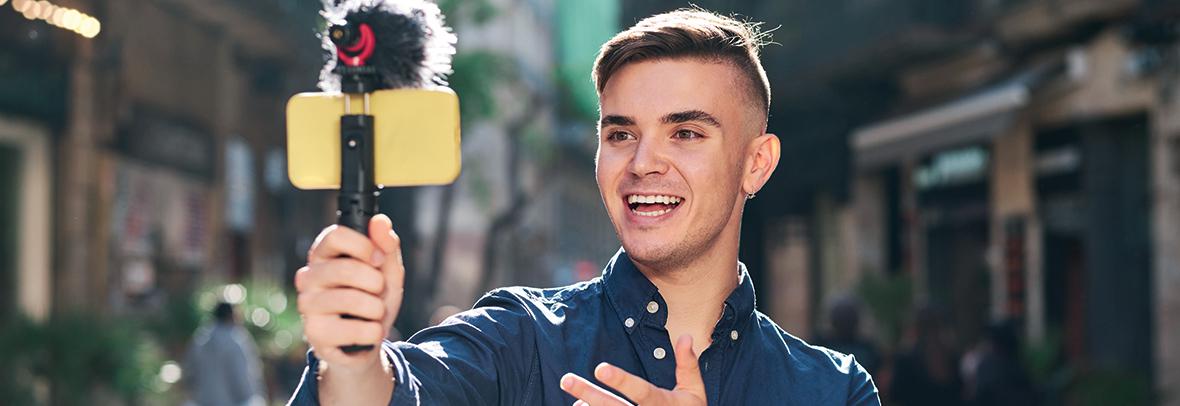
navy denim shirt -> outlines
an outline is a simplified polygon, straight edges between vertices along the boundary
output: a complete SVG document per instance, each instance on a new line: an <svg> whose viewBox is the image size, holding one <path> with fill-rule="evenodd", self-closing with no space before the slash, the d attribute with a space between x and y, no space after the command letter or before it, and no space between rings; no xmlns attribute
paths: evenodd
<svg viewBox="0 0 1180 406"><path fill-rule="evenodd" d="M593 380L593 368L601 362L609 362L639 376L660 387L673 389L675 382L673 346L665 326L668 307L657 290L621 249L598 279L552 290L515 287L495 290L479 300L472 309L450 318L440 325L422 330L405 342L385 342L382 349L394 368L395 387L391 405L456 405L479 404L520 405L570 405L576 400L561 390L558 381L568 371ZM725 301L723 313L712 334L712 344L698 357L709 405L880 405L877 391L869 374L849 355L810 345L787 333L755 308L754 288L743 264L738 266L740 284ZM307 370L290 403L296 405L317 405L317 359L309 352Z"/></svg>

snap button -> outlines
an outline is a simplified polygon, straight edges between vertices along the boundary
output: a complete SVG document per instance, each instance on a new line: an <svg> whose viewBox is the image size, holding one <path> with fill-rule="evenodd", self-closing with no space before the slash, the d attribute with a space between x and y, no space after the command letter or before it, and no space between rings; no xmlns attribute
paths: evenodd
<svg viewBox="0 0 1180 406"><path fill-rule="evenodd" d="M653 355L656 359L660 360L664 359L666 355L666 351L662 348L658 347L653 351Z"/></svg>
<svg viewBox="0 0 1180 406"><path fill-rule="evenodd" d="M654 314L655 313L659 310L659 306L657 302L653 301L651 301L646 305L646 310L650 313Z"/></svg>
<svg viewBox="0 0 1180 406"><path fill-rule="evenodd" d="M625 327L630 328L634 326L635 324L635 320L632 318L628 317L624 322Z"/></svg>
<svg viewBox="0 0 1180 406"><path fill-rule="evenodd" d="M732 330L730 334L730 338L735 341L738 339L739 335L738 331L736 330Z"/></svg>

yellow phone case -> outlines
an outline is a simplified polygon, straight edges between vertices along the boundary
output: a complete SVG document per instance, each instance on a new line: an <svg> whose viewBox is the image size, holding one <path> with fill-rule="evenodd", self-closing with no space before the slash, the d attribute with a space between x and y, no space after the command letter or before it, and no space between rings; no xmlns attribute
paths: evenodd
<svg viewBox="0 0 1180 406"><path fill-rule="evenodd" d="M374 175L376 184L388 186L434 185L451 183L458 177L461 167L460 126L458 98L449 88L432 89L396 89L375 91L370 96L370 114L375 117L374 134L375 151ZM300 189L339 189L341 175L339 117L344 114L344 95L337 93L301 93L292 97L287 104L288 175L292 183ZM349 105L355 115L363 110L363 97L353 95Z"/></svg>

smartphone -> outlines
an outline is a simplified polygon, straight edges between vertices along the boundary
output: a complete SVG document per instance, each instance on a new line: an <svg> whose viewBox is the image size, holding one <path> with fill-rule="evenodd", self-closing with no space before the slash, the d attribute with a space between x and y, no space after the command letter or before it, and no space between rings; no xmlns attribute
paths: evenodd
<svg viewBox="0 0 1180 406"><path fill-rule="evenodd" d="M454 92L447 88L431 89L392 89L375 91L369 95L369 114L374 116L374 178L377 185L388 186L438 185L452 183L459 175L461 164L459 102ZM339 189L341 173L340 117L345 114L345 97L349 97L349 107L353 114L361 114L365 104L363 96L334 93L299 93L287 102L287 142L288 174L292 184L301 189Z"/></svg>

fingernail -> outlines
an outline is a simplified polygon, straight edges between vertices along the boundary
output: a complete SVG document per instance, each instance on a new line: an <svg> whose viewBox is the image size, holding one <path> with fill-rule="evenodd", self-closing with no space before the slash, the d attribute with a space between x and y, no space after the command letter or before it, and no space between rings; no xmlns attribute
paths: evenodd
<svg viewBox="0 0 1180 406"><path fill-rule="evenodd" d="M374 250L371 261L374 266L380 266L384 263L385 258L384 254L378 249Z"/></svg>
<svg viewBox="0 0 1180 406"><path fill-rule="evenodd" d="M561 378L560 384L561 388L569 390L572 385L572 378L568 373Z"/></svg>
<svg viewBox="0 0 1180 406"><path fill-rule="evenodd" d="M608 380L613 377L614 372L612 367L604 363L598 366L597 370L597 374L600 380Z"/></svg>

